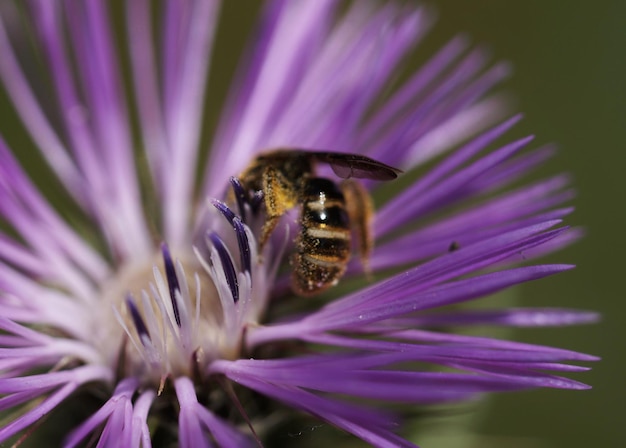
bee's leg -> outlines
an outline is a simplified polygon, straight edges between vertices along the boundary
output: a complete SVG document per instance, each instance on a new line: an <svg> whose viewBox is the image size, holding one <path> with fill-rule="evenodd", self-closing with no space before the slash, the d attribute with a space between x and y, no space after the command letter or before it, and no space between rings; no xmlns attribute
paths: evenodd
<svg viewBox="0 0 626 448"><path fill-rule="evenodd" d="M259 241L259 246L261 250L265 244L278 223L282 215L288 210L294 207L297 202L297 193L295 188L285 177L280 171L272 167L267 167L263 174L262 178L264 197L264 202L266 210L266 221L263 227Z"/></svg>
<svg viewBox="0 0 626 448"><path fill-rule="evenodd" d="M354 234L358 252L365 272L369 275L371 272L369 265L369 259L373 246L373 237L371 229L371 223L374 209L372 201L369 193L361 183L352 179L346 179L341 184L341 189L345 198L346 207L350 220L351 229Z"/></svg>

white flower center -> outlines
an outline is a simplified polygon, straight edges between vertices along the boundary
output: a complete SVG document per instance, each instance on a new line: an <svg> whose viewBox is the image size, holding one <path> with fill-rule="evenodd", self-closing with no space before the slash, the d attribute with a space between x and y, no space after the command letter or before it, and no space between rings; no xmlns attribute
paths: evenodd
<svg viewBox="0 0 626 448"><path fill-rule="evenodd" d="M242 271L226 248L207 238L209 250L205 254L177 251L170 256L167 247L146 262L121 267L116 276L102 286L101 308L94 313L93 344L101 350L119 375L141 377L147 382L161 384L167 376L202 375L209 363L217 359L236 359L240 354L245 327L256 324L265 307L268 292L266 270L257 260L257 252L253 250L252 272Z"/></svg>

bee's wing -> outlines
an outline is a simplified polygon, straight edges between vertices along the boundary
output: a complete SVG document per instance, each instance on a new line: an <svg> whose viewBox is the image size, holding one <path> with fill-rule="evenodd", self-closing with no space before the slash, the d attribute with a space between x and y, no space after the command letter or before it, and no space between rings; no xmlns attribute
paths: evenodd
<svg viewBox="0 0 626 448"><path fill-rule="evenodd" d="M337 176L345 179L352 178L362 178L385 181L394 179L403 171L362 155L346 153L324 152L315 152L311 155L317 160L328 164Z"/></svg>

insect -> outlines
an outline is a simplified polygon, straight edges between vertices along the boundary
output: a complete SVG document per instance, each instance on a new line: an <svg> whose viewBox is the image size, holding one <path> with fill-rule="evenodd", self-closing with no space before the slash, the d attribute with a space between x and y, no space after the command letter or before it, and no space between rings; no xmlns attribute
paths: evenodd
<svg viewBox="0 0 626 448"><path fill-rule="evenodd" d="M295 252L292 258L292 287L298 295L313 295L337 283L344 273L351 255L352 235L356 236L358 251L366 267L373 244L370 228L370 222L373 215L372 201L364 186L352 178L365 178L377 180L393 180L402 171L362 155L345 153L312 151L291 148L273 150L259 155L238 178L246 191L262 191L266 217L259 240L260 248L266 243L282 216L296 205L300 207L299 223L300 229L295 242ZM320 162L330 166L335 174L344 180L339 183L316 175L316 167Z"/></svg>

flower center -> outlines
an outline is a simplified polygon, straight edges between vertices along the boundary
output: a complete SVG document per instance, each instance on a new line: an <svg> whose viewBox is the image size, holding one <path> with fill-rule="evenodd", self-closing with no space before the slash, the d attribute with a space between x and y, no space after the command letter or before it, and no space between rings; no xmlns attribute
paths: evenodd
<svg viewBox="0 0 626 448"><path fill-rule="evenodd" d="M122 266L115 277L102 286L102 309L95 315L97 320L94 324L93 343L105 354L108 364L116 367L117 375L140 377L149 383L160 384L166 376L181 376L202 375L209 363L217 359L236 359L239 355L246 326L257 323L264 306L267 288L251 288L253 272L264 270L249 260L250 246L238 249L247 257L245 261L237 263L219 236L212 231L206 238L206 251L175 251L172 255L165 244L153 258L142 263Z"/></svg>

